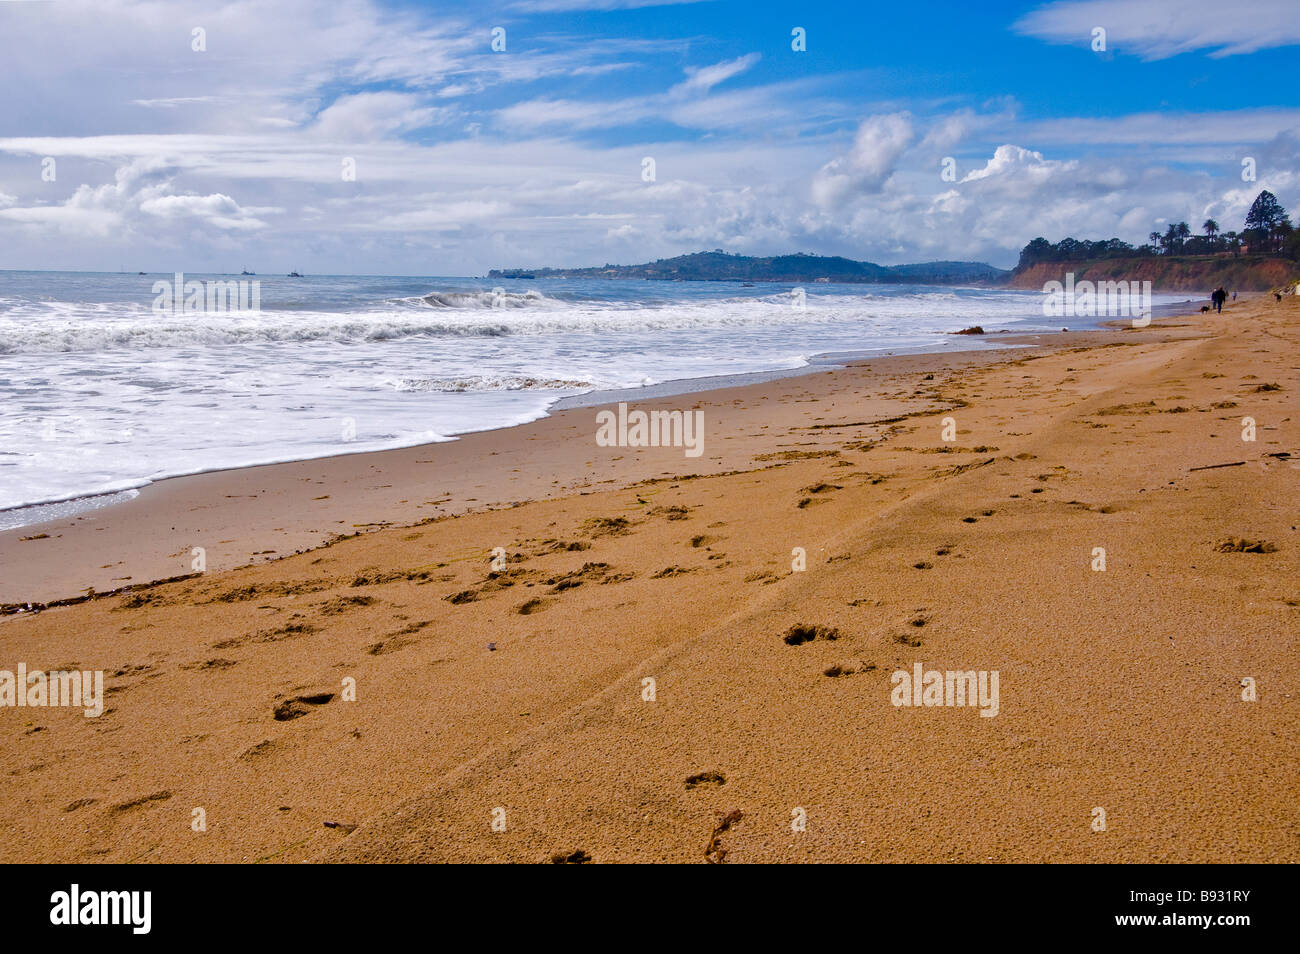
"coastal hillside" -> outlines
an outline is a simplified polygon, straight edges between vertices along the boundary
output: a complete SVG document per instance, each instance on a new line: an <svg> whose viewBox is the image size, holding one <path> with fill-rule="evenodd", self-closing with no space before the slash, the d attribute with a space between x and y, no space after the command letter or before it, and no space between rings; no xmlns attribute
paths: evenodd
<svg viewBox="0 0 1300 954"><path fill-rule="evenodd" d="M1293 285L1300 276L1300 236L1275 194L1263 189L1253 202L1239 231L1222 229L1217 220L1208 217L1201 225L1202 234L1195 234L1187 221L1167 221L1164 231L1151 231L1147 243L1135 246L1116 237L1099 240L1064 238L1054 244L1041 236L1032 240L1023 249L1007 284L1016 289L1042 289L1047 282L1062 281L1072 272L1075 281L1150 281L1155 291L1207 293L1220 285L1231 291L1259 292Z"/></svg>
<svg viewBox="0 0 1300 954"><path fill-rule="evenodd" d="M1020 266L1013 271L1007 286L1018 289L1040 289L1049 281L1064 281L1067 273L1073 273L1076 281L1151 281L1153 290L1171 292L1184 291L1206 293L1221 285L1226 289L1245 292L1265 291L1290 284L1300 275L1300 264L1282 258L1263 256L1169 256L1164 255L1115 258L1086 261L1045 261Z"/></svg>
<svg viewBox="0 0 1300 954"><path fill-rule="evenodd" d="M715 251L699 252L637 265L610 265L580 268L492 269L487 277L498 279L554 278L615 279L640 279L700 281L801 282L928 284L1002 284L1010 272L982 263L945 261L895 266L886 266L834 256L820 256L801 253L769 257L755 257Z"/></svg>

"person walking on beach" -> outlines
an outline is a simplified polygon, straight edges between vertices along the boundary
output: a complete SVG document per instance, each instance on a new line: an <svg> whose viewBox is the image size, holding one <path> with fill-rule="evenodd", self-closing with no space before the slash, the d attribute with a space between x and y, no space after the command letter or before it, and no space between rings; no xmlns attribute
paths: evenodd
<svg viewBox="0 0 1300 954"><path fill-rule="evenodd" d="M1215 307L1217 313L1221 313L1223 305L1227 298L1227 292L1221 285L1211 294L1211 300Z"/></svg>

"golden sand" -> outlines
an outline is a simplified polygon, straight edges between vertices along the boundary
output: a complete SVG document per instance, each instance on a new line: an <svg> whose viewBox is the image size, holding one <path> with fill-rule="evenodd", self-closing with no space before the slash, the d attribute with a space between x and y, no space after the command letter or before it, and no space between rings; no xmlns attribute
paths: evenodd
<svg viewBox="0 0 1300 954"><path fill-rule="evenodd" d="M188 572L193 547L204 546L210 566L195 578L0 620L0 669L104 669L108 696L98 719L74 709L1 708L0 859L11 861L894 861L1296 862L1300 856L1298 437L1300 303L1268 298L1140 329L1044 338L1023 350L906 357L641 405L703 409L706 452L596 447L593 408L567 411L530 425L441 445L164 481L133 502L83 518L0 535L1 601L47 601ZM894 705L895 673L928 670L999 673L997 715L972 707Z"/></svg>

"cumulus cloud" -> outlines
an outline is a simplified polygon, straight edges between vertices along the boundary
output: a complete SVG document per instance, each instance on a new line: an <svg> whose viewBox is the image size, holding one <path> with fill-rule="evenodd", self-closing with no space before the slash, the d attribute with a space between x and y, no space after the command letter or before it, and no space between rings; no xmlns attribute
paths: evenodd
<svg viewBox="0 0 1300 954"><path fill-rule="evenodd" d="M1041 180L1051 176L1054 168L1062 168L1062 163L1052 164L1045 162L1041 153L1010 144L1005 144L998 147L986 165L967 174L961 181L970 182L997 177L1005 181L1011 179L1017 170L1022 174L1015 179L1031 178Z"/></svg>
<svg viewBox="0 0 1300 954"><path fill-rule="evenodd" d="M527 56L488 54L482 25L366 0L341 0L332 6L289 0L249 15L247 4L219 0L206 17L210 50L197 55L187 45L192 16L164 5L104 0L96 32L75 27L82 3L68 0L7 24L0 43L7 79L25 95L0 101L0 128L23 136L0 140L0 242L9 264L187 268L262 262L265 269L479 274L493 266L639 261L708 247L766 255L798 249L890 262L963 257L1008 265L1032 236L1143 239L1160 219L1199 221L1210 215L1235 228L1259 189L1270 188L1289 209L1300 200L1299 110L1283 108L1021 119L1014 102L868 103L836 97L821 75L770 83L757 82L759 55L693 57L692 43L662 39L531 34ZM39 180L40 159L58 156L58 182ZM1241 156L1257 159L1259 182L1239 181ZM956 157L957 182L941 179L939 157ZM641 179L641 160L656 157L658 180ZM602 0L536 0L595 10ZM356 181L339 177L344 155L356 160ZM1219 35L1222 50L1243 42L1234 28ZM1114 20L1113 43L1136 21ZM511 54L524 41L512 25Z"/></svg>
<svg viewBox="0 0 1300 954"><path fill-rule="evenodd" d="M1000 120L1008 120L1010 116L982 115L970 108L964 108L939 118L931 124L918 148L930 151L946 151L958 145L973 135Z"/></svg>
<svg viewBox="0 0 1300 954"><path fill-rule="evenodd" d="M242 208L231 196L219 194L203 195L156 195L141 199L138 204L139 211L145 214L173 220L187 218L199 221L220 229L235 230L253 230L267 227L267 223L255 217L254 210ZM273 212L279 210L269 208L256 211Z"/></svg>
<svg viewBox="0 0 1300 954"><path fill-rule="evenodd" d="M275 208L243 208L230 196L222 194L201 195L177 193L172 190L172 169L164 159L139 159L116 169L113 182L94 186L82 183L62 202L0 209L0 219L36 229L65 234L125 238L134 230L151 228L155 221L178 222L221 230L256 230L268 225L256 215L282 211Z"/></svg>
<svg viewBox="0 0 1300 954"><path fill-rule="evenodd" d="M818 173L812 185L813 199L819 206L827 207L843 202L855 193L879 192L893 171L895 164L916 136L908 113L895 113L871 117L862 122L849 152L828 162Z"/></svg>

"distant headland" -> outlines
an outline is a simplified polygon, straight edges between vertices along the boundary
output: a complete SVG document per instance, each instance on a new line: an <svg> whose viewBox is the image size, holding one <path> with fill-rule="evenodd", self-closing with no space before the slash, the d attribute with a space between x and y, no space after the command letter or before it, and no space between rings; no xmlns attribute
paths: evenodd
<svg viewBox="0 0 1300 954"><path fill-rule="evenodd" d="M768 257L752 257L715 250L694 253L637 265L612 265L578 268L526 268L492 269L487 276L493 279L567 278L596 279L644 279L648 280L833 283L998 285L1006 281L1011 272L983 263L945 261L893 266L886 266L835 256L822 256L800 253Z"/></svg>

